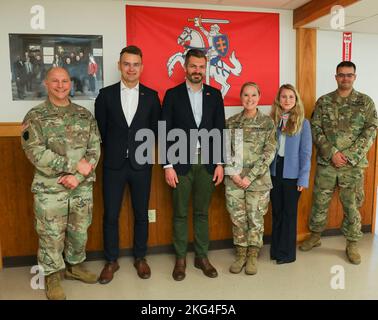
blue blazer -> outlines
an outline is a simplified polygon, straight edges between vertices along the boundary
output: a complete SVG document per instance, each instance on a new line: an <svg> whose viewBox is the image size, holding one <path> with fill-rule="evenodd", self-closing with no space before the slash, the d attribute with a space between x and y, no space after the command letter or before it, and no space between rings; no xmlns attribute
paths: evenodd
<svg viewBox="0 0 378 320"><path fill-rule="evenodd" d="M302 186L308 188L311 165L312 143L310 124L308 120L305 118L301 129L295 136L286 136L283 174L283 178L292 179L298 179L297 184L298 186ZM276 165L278 150L277 150L273 161L270 167L271 176L276 176ZM277 127L277 140L278 142L281 134L280 129Z"/></svg>

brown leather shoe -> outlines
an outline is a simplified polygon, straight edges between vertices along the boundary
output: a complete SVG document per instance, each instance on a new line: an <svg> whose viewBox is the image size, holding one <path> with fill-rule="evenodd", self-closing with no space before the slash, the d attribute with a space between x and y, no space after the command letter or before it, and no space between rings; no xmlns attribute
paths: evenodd
<svg viewBox="0 0 378 320"><path fill-rule="evenodd" d="M114 262L110 262L106 263L100 275L98 282L101 284L106 284L110 282L113 278L115 272L119 269L119 265L117 261L112 261Z"/></svg>
<svg viewBox="0 0 378 320"><path fill-rule="evenodd" d="M145 258L136 258L134 263L134 267L136 268L138 276L143 279L147 279L150 278L151 274L151 271L149 266L147 263Z"/></svg>
<svg viewBox="0 0 378 320"><path fill-rule="evenodd" d="M173 272L172 271L172 276L176 281L180 281L184 279L186 275L185 273L186 267L186 259L184 258L177 258L176 261Z"/></svg>
<svg viewBox="0 0 378 320"><path fill-rule="evenodd" d="M201 269L206 276L212 278L214 278L218 276L218 274L216 270L210 263L208 259L209 258L200 258L196 257L195 259L194 266L197 268Z"/></svg>

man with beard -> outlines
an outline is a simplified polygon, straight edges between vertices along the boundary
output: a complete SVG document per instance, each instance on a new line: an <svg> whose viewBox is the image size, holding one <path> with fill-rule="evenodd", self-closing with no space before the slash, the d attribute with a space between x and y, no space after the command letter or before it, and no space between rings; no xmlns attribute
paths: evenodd
<svg viewBox="0 0 378 320"><path fill-rule="evenodd" d="M206 142L200 135L194 142L188 143L180 148L178 160L174 159L176 153L170 156L171 152L161 152L167 157L163 160L165 172L165 179L168 185L173 188L173 243L176 254L176 262L172 275L175 281L179 281L185 279L186 258L188 239L188 211L190 195L192 195L195 259L194 263L195 267L201 269L205 275L212 278L217 277L217 271L210 263L207 256L209 243L208 226L208 210L214 188L222 182L224 173L222 163L222 132L225 127L225 115L221 91L202 83L205 76L207 60L204 52L198 49L192 49L187 52L184 67L186 74L186 81L175 87L167 90L163 101L162 120L166 122L166 129L169 137L170 130L177 129L184 131L188 142L190 133L193 129L201 132L214 132L219 133L219 139L210 139ZM181 142L167 139L166 144L168 151Z"/></svg>

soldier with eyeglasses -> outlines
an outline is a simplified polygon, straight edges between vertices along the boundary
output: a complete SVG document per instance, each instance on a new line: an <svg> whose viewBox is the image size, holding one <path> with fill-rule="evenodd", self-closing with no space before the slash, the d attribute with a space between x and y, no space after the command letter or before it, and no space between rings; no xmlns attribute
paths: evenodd
<svg viewBox="0 0 378 320"><path fill-rule="evenodd" d="M313 195L313 202L309 225L311 236L303 242L299 248L303 251L308 251L321 245L320 238L321 232L326 228L329 205L337 185L338 186L340 199L343 206L344 216L341 229L347 241L346 246L346 254L349 261L353 264L360 264L361 257L358 251L357 242L362 238L360 208L363 204L364 196L363 186L364 170L368 165L366 155L374 141L378 124L377 114L373 100L367 95L357 91L353 87L356 76L356 67L354 63L349 61L344 61L337 65L335 78L338 86L336 90L320 97L316 103L311 121L311 125L313 140L317 150L317 165Z"/></svg>

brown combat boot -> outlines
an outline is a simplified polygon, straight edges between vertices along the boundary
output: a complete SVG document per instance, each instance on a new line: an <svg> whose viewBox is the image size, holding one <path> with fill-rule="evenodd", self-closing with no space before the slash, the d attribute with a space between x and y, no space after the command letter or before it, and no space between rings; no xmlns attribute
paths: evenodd
<svg viewBox="0 0 378 320"><path fill-rule="evenodd" d="M259 248L254 246L250 246L248 249L247 254L247 258L245 270L245 273L249 275L253 275L257 273L257 259L259 251Z"/></svg>
<svg viewBox="0 0 378 320"><path fill-rule="evenodd" d="M236 247L236 259L232 264L229 269L230 272L233 273L240 273L245 265L247 261L247 247L237 246Z"/></svg>
<svg viewBox="0 0 378 320"><path fill-rule="evenodd" d="M92 284L97 283L98 279L98 277L96 274L92 273L85 269L82 263L75 265L71 265L67 263L65 274L65 278L69 280L79 280L86 283Z"/></svg>
<svg viewBox="0 0 378 320"><path fill-rule="evenodd" d="M320 237L321 233L317 232L312 232L309 238L306 239L299 247L300 250L303 251L310 251L312 248L317 247L321 245Z"/></svg>
<svg viewBox="0 0 378 320"><path fill-rule="evenodd" d="M46 295L49 300L65 300L66 298L65 294L62 287L61 288L60 280L61 276L60 272L56 272L45 277L45 291Z"/></svg>
<svg viewBox="0 0 378 320"><path fill-rule="evenodd" d="M347 256L350 262L357 265L361 263L361 257L358 251L357 244L357 242L355 241L351 241L347 240L346 253Z"/></svg>

